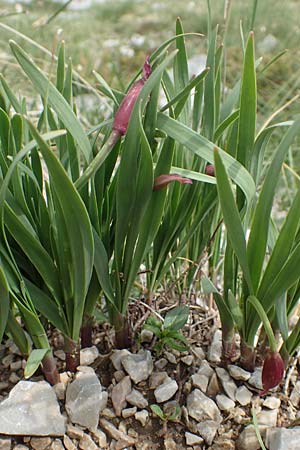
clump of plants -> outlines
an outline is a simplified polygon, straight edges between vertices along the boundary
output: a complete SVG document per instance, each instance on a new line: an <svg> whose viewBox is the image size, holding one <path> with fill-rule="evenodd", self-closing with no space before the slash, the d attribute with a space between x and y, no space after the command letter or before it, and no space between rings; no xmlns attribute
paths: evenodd
<svg viewBox="0 0 300 450"><path fill-rule="evenodd" d="M48 324L60 331L65 338L66 368L74 372L79 362L80 347L90 345L93 320L97 307L115 329L115 345L119 348L130 347L132 337L128 316L128 305L142 266L146 268L146 297L150 305L158 290L173 278L184 274L184 288L193 289L203 254L209 252L208 270L202 278L202 290L213 295L221 317L223 337L223 360L225 364L236 358L235 332L241 335L241 364L248 369L254 369L258 341L270 348L263 371L264 391L280 382L283 375L283 365L299 346L300 334L299 322L290 334L287 319L298 303L300 282L299 245L299 191L295 196L283 225L278 229L271 215L281 167L300 128L299 120L275 123L277 112L262 126L257 121L257 66L253 31L243 38L243 67L236 85L230 90L226 89L226 57L222 40L226 32L213 27L209 14L206 67L197 74L189 74L186 39L205 39L202 35L184 32L181 20L177 19L175 34L145 59L144 65L123 93L110 85L97 73L97 95L105 96L112 110L111 115L89 130L84 127L75 105L73 86L78 77L66 55L63 41L57 48L55 81L43 72L19 44L11 40L10 47L17 62L41 99L41 108L35 120L29 120L26 98L19 98L2 76L0 87L0 166L1 170L0 207L0 268L0 336L9 335L28 359L25 375L30 376L41 363L46 378L52 383L58 382L58 374L46 330ZM182 351L187 349L187 342L180 330L188 320L188 307L174 307L162 322L150 317L145 326L155 334L158 354L166 347ZM281 141L274 146L273 131L286 130ZM274 335L279 333L284 341L280 349ZM268 145L272 145L272 159L265 158ZM96 89L86 84L86 89Z"/></svg>

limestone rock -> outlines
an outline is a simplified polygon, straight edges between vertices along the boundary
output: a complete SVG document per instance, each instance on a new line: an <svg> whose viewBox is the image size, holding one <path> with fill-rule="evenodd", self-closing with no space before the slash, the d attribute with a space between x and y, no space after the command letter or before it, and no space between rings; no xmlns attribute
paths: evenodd
<svg viewBox="0 0 300 450"><path fill-rule="evenodd" d="M266 436L266 444L269 450L299 450L300 434L300 427L296 427L294 428L273 428L267 429Z"/></svg>
<svg viewBox="0 0 300 450"><path fill-rule="evenodd" d="M279 409L280 405L281 405L281 401L280 399L276 397L270 396L265 399L263 403L263 406L269 409Z"/></svg>
<svg viewBox="0 0 300 450"><path fill-rule="evenodd" d="M176 356L173 353L166 351L165 350L164 354L168 361L170 363L175 365L177 362Z"/></svg>
<svg viewBox="0 0 300 450"><path fill-rule="evenodd" d="M148 402L146 398L137 390L136 389L132 389L132 390L126 397L127 402L134 406L135 406L141 409L145 408L148 406Z"/></svg>
<svg viewBox="0 0 300 450"><path fill-rule="evenodd" d="M218 406L220 410L227 411L228 411L234 408L235 406L235 402L231 399L225 395L221 394L216 396L216 401Z"/></svg>
<svg viewBox="0 0 300 450"><path fill-rule="evenodd" d="M190 416L200 422L210 420L215 421L221 423L222 417L220 412L215 402L204 394L198 389L194 389L187 397L187 409Z"/></svg>
<svg viewBox="0 0 300 450"><path fill-rule="evenodd" d="M208 360L214 363L218 363L221 361L222 351L222 331L218 329L219 330L216 330L213 337L212 342L208 351Z"/></svg>
<svg viewBox="0 0 300 450"><path fill-rule="evenodd" d="M101 385L99 380L95 373L90 373L78 372L74 381L68 385L66 393L66 402L65 407L71 421L85 427L92 429L96 428L98 424L99 415L102 397L101 396Z"/></svg>
<svg viewBox="0 0 300 450"><path fill-rule="evenodd" d="M126 401L126 397L131 391L131 380L129 376L125 376L119 383L113 387L111 395L112 402L115 412L117 416L121 416L122 408L123 410L126 406L127 402Z"/></svg>
<svg viewBox="0 0 300 450"><path fill-rule="evenodd" d="M106 435L102 430L98 429L92 432L94 440L97 442L101 449L104 449L108 447L107 439Z"/></svg>
<svg viewBox="0 0 300 450"><path fill-rule="evenodd" d="M200 367L197 373L202 375L206 375L209 379L214 373L214 371L213 369L206 360L202 360L201 363Z"/></svg>
<svg viewBox="0 0 300 450"><path fill-rule="evenodd" d="M299 407L300 403L300 381L297 381L292 391L290 398L292 404L297 408Z"/></svg>
<svg viewBox="0 0 300 450"><path fill-rule="evenodd" d="M130 407L132 408L127 408L122 410L122 417L125 419L130 417L134 415L137 411L137 407Z"/></svg>
<svg viewBox="0 0 300 450"><path fill-rule="evenodd" d="M80 365L84 366L88 366L92 364L97 358L99 356L99 352L97 347L96 346L92 346L92 347L85 348L80 351Z"/></svg>
<svg viewBox="0 0 300 450"><path fill-rule="evenodd" d="M165 372L153 372L150 377L149 382L149 388L151 389L155 389L165 381L168 377L168 376L167 372L163 371Z"/></svg>
<svg viewBox="0 0 300 450"><path fill-rule="evenodd" d="M67 427L67 434L70 438L75 439L82 439L84 433L82 429L78 427L71 424L68 424Z"/></svg>
<svg viewBox="0 0 300 450"><path fill-rule="evenodd" d="M258 450L261 448L258 440L256 434L255 429L253 425L249 425L243 430L236 442L236 446L237 450Z"/></svg>
<svg viewBox="0 0 300 450"><path fill-rule="evenodd" d="M185 432L185 435L186 443L188 446L192 446L200 444L204 443L203 442L203 438L200 437L200 436L193 434L189 432Z"/></svg>
<svg viewBox="0 0 300 450"><path fill-rule="evenodd" d="M65 450L65 448L63 444L60 439L55 439L52 443L50 447L50 450Z"/></svg>
<svg viewBox="0 0 300 450"><path fill-rule="evenodd" d="M39 438L33 437L32 439L31 437L30 443L31 447L35 450L44 450L50 445L52 441L50 437Z"/></svg>
<svg viewBox="0 0 300 450"><path fill-rule="evenodd" d="M121 441L125 443L126 443L127 447L135 444L135 439L131 437L119 430L111 423L105 419L100 419L100 424L101 428L108 433L111 437L117 441Z"/></svg>
<svg viewBox="0 0 300 450"><path fill-rule="evenodd" d="M11 439L9 438L0 438L0 450L11 450Z"/></svg>
<svg viewBox="0 0 300 450"><path fill-rule="evenodd" d="M154 395L158 404L166 401L170 399L176 393L178 389L178 385L176 381L168 377L164 382L164 383L157 387L154 391Z"/></svg>
<svg viewBox="0 0 300 450"><path fill-rule="evenodd" d="M235 395L237 388L237 387L235 383L230 376L226 370L220 367L216 367L216 372L221 382L223 388L228 397L234 401L235 399Z"/></svg>
<svg viewBox="0 0 300 450"><path fill-rule="evenodd" d="M151 343L151 342L153 338L153 332L149 330L144 329L141 331L140 338L141 343Z"/></svg>
<svg viewBox="0 0 300 450"><path fill-rule="evenodd" d="M0 403L0 434L12 435L35 436L63 436L65 432L65 419L61 414L54 390L51 387L47 382L43 381L38 382L20 381L11 391L8 398Z"/></svg>
<svg viewBox="0 0 300 450"><path fill-rule="evenodd" d="M251 400L253 395L246 386L241 386L237 388L235 395L236 400L241 404L239 405L245 406L249 404L250 404Z"/></svg>
<svg viewBox="0 0 300 450"><path fill-rule="evenodd" d="M146 350L142 350L137 354L130 354L122 358L122 364L124 368L134 383L139 383L140 381L147 380L151 374L153 370L153 364L152 357L150 351Z"/></svg>
<svg viewBox="0 0 300 450"><path fill-rule="evenodd" d="M215 372L214 372L210 380L206 391L207 395L211 397L215 397L220 391L220 387L219 385L218 378Z"/></svg>
<svg viewBox="0 0 300 450"><path fill-rule="evenodd" d="M194 387L201 389L201 391L205 393L206 392L209 381L209 378L205 375L197 373L195 374L193 374L191 378Z"/></svg>
<svg viewBox="0 0 300 450"><path fill-rule="evenodd" d="M110 358L115 369L118 370L122 370L122 362L123 357L130 355L132 354L126 349L121 349L123 350L114 350Z"/></svg>
<svg viewBox="0 0 300 450"><path fill-rule="evenodd" d="M190 366L193 364L194 359L192 355L189 355L182 357L181 360L185 365Z"/></svg>
<svg viewBox="0 0 300 450"><path fill-rule="evenodd" d="M164 440L164 450L177 450L178 448L176 443L172 438L168 438Z"/></svg>
<svg viewBox="0 0 300 450"><path fill-rule="evenodd" d="M83 437L82 438L79 443L79 448L83 450L99 450L98 447L92 439L88 434L84 433Z"/></svg>
<svg viewBox="0 0 300 450"><path fill-rule="evenodd" d="M197 430L198 432L208 445L211 445L213 441L219 426L219 422L214 421L210 420L206 420L208 421L204 421L197 424Z"/></svg>
<svg viewBox="0 0 300 450"><path fill-rule="evenodd" d="M262 389L262 367L257 367L254 371L253 373L248 381L248 383L258 389Z"/></svg>
<svg viewBox="0 0 300 450"><path fill-rule="evenodd" d="M272 409L274 410L264 410L260 411L257 415L257 421L259 426L272 427L276 427L277 422L278 410L276 409Z"/></svg>
<svg viewBox="0 0 300 450"><path fill-rule="evenodd" d="M144 409L135 413L135 419L141 423L143 427L144 426L145 426L149 419L149 414L147 410Z"/></svg>
<svg viewBox="0 0 300 450"><path fill-rule="evenodd" d="M228 365L228 370L231 377L237 380L246 381L248 381L251 376L251 373L238 366L234 365Z"/></svg>
<svg viewBox="0 0 300 450"><path fill-rule="evenodd" d="M68 435L65 435L63 439L63 441L64 445L67 450L76 450L77 448L72 441Z"/></svg>

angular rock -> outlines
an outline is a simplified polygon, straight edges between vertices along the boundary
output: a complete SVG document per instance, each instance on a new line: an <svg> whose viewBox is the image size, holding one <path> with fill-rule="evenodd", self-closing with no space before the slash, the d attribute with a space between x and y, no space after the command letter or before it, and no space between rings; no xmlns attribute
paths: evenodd
<svg viewBox="0 0 300 450"><path fill-rule="evenodd" d="M16 445L13 449L14 450L29 450L29 448L25 445L20 444Z"/></svg>
<svg viewBox="0 0 300 450"><path fill-rule="evenodd" d="M215 402L204 394L198 389L194 389L187 397L187 409L190 416L198 421L198 422L210 420L221 423L222 419L222 416Z"/></svg>
<svg viewBox="0 0 300 450"><path fill-rule="evenodd" d="M106 434L101 430L99 428L92 433L95 441L97 442L101 449L107 448L108 446Z"/></svg>
<svg viewBox="0 0 300 450"><path fill-rule="evenodd" d="M231 377L237 380L246 381L248 381L251 376L251 373L238 366L234 365L228 365L228 370Z"/></svg>
<svg viewBox="0 0 300 450"><path fill-rule="evenodd" d="M272 427L276 427L277 422L278 410L276 409L272 409L274 410L264 410L260 411L257 415L257 421L259 426Z"/></svg>
<svg viewBox="0 0 300 450"><path fill-rule="evenodd" d="M181 360L185 365L190 366L193 364L194 359L192 355L189 355L182 357Z"/></svg>
<svg viewBox="0 0 300 450"><path fill-rule="evenodd" d="M216 372L218 376L224 390L228 397L234 401L235 399L235 395L237 388L237 386L228 373L225 369L218 367L217 366L216 371Z"/></svg>
<svg viewBox="0 0 300 450"><path fill-rule="evenodd" d="M261 447L256 435L255 429L253 425L248 425L242 432L239 436L236 442L236 446L237 450L259 450Z"/></svg>
<svg viewBox="0 0 300 450"><path fill-rule="evenodd" d="M261 390L263 388L262 385L262 367L257 367L252 374L249 380L248 379L248 383L256 388Z"/></svg>
<svg viewBox="0 0 300 450"><path fill-rule="evenodd" d="M67 427L67 434L70 438L75 439L82 439L84 433L82 429L71 424L68 424Z"/></svg>
<svg viewBox="0 0 300 450"><path fill-rule="evenodd" d="M84 366L88 366L90 365L98 358L99 354L98 348L96 346L92 346L92 347L85 348L80 351L80 365Z"/></svg>
<svg viewBox="0 0 300 450"><path fill-rule="evenodd" d="M209 381L209 378L205 375L197 373L195 374L193 374L191 378L194 387L201 389L201 391L205 393L206 392Z"/></svg>
<svg viewBox="0 0 300 450"><path fill-rule="evenodd" d="M83 437L82 438L79 443L79 448L83 450L99 450L98 447L92 439L88 434L84 433Z"/></svg>
<svg viewBox="0 0 300 450"><path fill-rule="evenodd" d="M203 438L200 437L200 436L193 434L189 432L185 432L185 435L186 443L188 446L192 446L200 444L204 443L203 442Z"/></svg>
<svg viewBox="0 0 300 450"><path fill-rule="evenodd" d="M166 401L170 399L176 393L178 389L178 385L176 381L168 377L164 382L164 383L157 387L154 391L154 395L158 404Z"/></svg>
<svg viewBox="0 0 300 450"><path fill-rule="evenodd" d="M0 434L12 435L35 436L63 436L65 432L65 418L61 415L55 392L47 382L43 381L38 382L20 381L11 391L8 398L0 403Z"/></svg>
<svg viewBox="0 0 300 450"><path fill-rule="evenodd" d="M30 443L31 447L35 450L44 450L50 445L52 441L50 437L38 438L33 437L32 439L31 437Z"/></svg>
<svg viewBox="0 0 300 450"><path fill-rule="evenodd" d="M151 343L153 338L153 332L149 330L144 329L141 331L140 338L141 343Z"/></svg>
<svg viewBox="0 0 300 450"><path fill-rule="evenodd" d="M130 355L132 354L126 349L121 349L123 350L114 350L110 358L115 369L118 370L122 370L122 362L123 357Z"/></svg>
<svg viewBox="0 0 300 450"><path fill-rule="evenodd" d="M129 376L125 376L119 383L113 387L111 395L112 402L116 415L117 416L121 416L122 408L123 410L126 406L127 402L126 400L126 396L131 392L131 380Z"/></svg>
<svg viewBox="0 0 300 450"><path fill-rule="evenodd" d="M108 395L107 391L102 391L100 394L100 403L99 408L100 412L101 412L106 408L108 400Z"/></svg>
<svg viewBox="0 0 300 450"><path fill-rule="evenodd" d="M215 331L211 344L208 351L208 359L209 361L214 363L218 363L221 361L222 351L222 331L218 329L218 330Z"/></svg>
<svg viewBox="0 0 300 450"><path fill-rule="evenodd" d="M135 419L140 422L142 426L145 426L149 419L149 415L148 411L144 409L144 410L139 411L135 413Z"/></svg>
<svg viewBox="0 0 300 450"><path fill-rule="evenodd" d="M279 409L281 404L281 400L280 399L276 397L270 396L265 399L263 403L263 406L269 409Z"/></svg>
<svg viewBox="0 0 300 450"><path fill-rule="evenodd" d="M135 406L141 409L146 408L148 405L148 401L138 390L134 389L132 389L131 393L129 393L126 397L127 402L134 406Z"/></svg>
<svg viewBox="0 0 300 450"><path fill-rule="evenodd" d="M65 407L71 421L89 429L97 428L102 398L101 393L101 385L99 380L95 373L90 373L78 372L74 381L68 385L66 393L66 402Z"/></svg>
<svg viewBox="0 0 300 450"><path fill-rule="evenodd" d="M297 408L299 407L300 403L300 381L297 381L294 387L290 396L291 403Z"/></svg>
<svg viewBox="0 0 300 450"><path fill-rule="evenodd" d="M155 368L161 371L162 370L167 366L168 362L166 358L161 358L155 362Z"/></svg>
<svg viewBox="0 0 300 450"><path fill-rule="evenodd" d="M122 417L125 419L130 417L134 415L137 411L137 407L130 407L132 408L127 408L122 410Z"/></svg>
<svg viewBox="0 0 300 450"><path fill-rule="evenodd" d="M11 439L9 438L0 438L0 450L11 450Z"/></svg>
<svg viewBox="0 0 300 450"><path fill-rule="evenodd" d="M210 380L206 391L207 395L211 397L215 397L220 391L220 387L219 385L218 378L215 372L212 375Z"/></svg>
<svg viewBox="0 0 300 450"><path fill-rule="evenodd" d="M197 424L197 430L198 432L208 445L211 445L213 441L219 426L219 422L208 420L204 421Z"/></svg>
<svg viewBox="0 0 300 450"><path fill-rule="evenodd" d="M52 443L49 450L65 450L65 448L63 444L60 439L55 439Z"/></svg>
<svg viewBox="0 0 300 450"><path fill-rule="evenodd" d="M249 404L250 404L253 395L246 386L241 386L237 388L235 395L236 400L241 404L239 405L245 406Z"/></svg>
<svg viewBox="0 0 300 450"><path fill-rule="evenodd" d="M135 440L135 439L131 437L119 430L110 422L105 419L100 419L100 425L103 429L105 431L114 439L117 441L124 441L127 445L128 446L134 445L136 441Z"/></svg>
<svg viewBox="0 0 300 450"><path fill-rule="evenodd" d="M124 368L134 383L138 383L141 381L147 380L151 374L153 370L153 364L152 357L150 351L146 350L142 350L137 354L130 354L122 358L122 364Z"/></svg>
<svg viewBox="0 0 300 450"><path fill-rule="evenodd" d="M227 411L228 411L234 408L235 406L235 402L231 399L225 395L221 394L216 396L216 401L218 406L220 410Z"/></svg>
<svg viewBox="0 0 300 450"><path fill-rule="evenodd" d="M170 363L175 365L177 362L176 356L173 353L166 351L165 350L164 354L168 361Z"/></svg>
<svg viewBox="0 0 300 450"><path fill-rule="evenodd" d="M201 348L203 347L194 347L193 349L193 353L197 359L201 360L205 359L205 353L203 349Z"/></svg>
<svg viewBox="0 0 300 450"><path fill-rule="evenodd" d="M172 438L168 438L164 440L164 450L177 450L178 448L176 443Z"/></svg>
<svg viewBox="0 0 300 450"><path fill-rule="evenodd" d="M214 371L213 369L206 360L202 360L200 366L200 367L197 373L202 375L206 375L209 379L214 373Z"/></svg>
<svg viewBox="0 0 300 450"><path fill-rule="evenodd" d="M267 429L266 434L266 445L269 450L299 450L300 434L300 427L296 427L294 428L273 428Z"/></svg>
<svg viewBox="0 0 300 450"><path fill-rule="evenodd" d="M167 372L163 371L165 372L153 372L150 377L149 382L149 388L151 389L155 389L165 381L168 377Z"/></svg>
<svg viewBox="0 0 300 450"><path fill-rule="evenodd" d="M68 435L65 435L63 439L63 441L64 445L67 450L76 450L77 448L72 441Z"/></svg>
<svg viewBox="0 0 300 450"><path fill-rule="evenodd" d="M66 384L60 382L53 386L53 388L56 394L58 400L64 400L65 398L66 388Z"/></svg>

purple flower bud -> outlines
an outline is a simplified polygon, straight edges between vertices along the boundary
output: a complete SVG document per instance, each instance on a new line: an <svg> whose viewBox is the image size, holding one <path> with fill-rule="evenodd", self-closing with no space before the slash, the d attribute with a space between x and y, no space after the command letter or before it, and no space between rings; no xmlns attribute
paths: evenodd
<svg viewBox="0 0 300 450"><path fill-rule="evenodd" d="M263 390L260 394L261 397L267 393L269 389L273 388L278 385L281 381L283 377L284 373L284 363L279 353L270 350L267 355L264 361L262 373L262 380Z"/></svg>
<svg viewBox="0 0 300 450"><path fill-rule="evenodd" d="M143 74L142 78L138 80L133 84L128 92L122 101L115 115L112 129L116 131L121 135L126 134L130 117L134 106L144 84L151 74L151 67L149 62L149 58L147 58L144 64L143 69Z"/></svg>
<svg viewBox="0 0 300 450"><path fill-rule="evenodd" d="M177 181L183 184L192 184L192 180L180 176L176 174L171 174L167 175L161 175L156 178L155 177L153 189L154 191L159 190L165 187L170 183L174 181Z"/></svg>
<svg viewBox="0 0 300 450"><path fill-rule="evenodd" d="M205 169L205 174L211 176L213 176L214 178L215 174L215 169L214 165L211 164L207 164L207 165Z"/></svg>

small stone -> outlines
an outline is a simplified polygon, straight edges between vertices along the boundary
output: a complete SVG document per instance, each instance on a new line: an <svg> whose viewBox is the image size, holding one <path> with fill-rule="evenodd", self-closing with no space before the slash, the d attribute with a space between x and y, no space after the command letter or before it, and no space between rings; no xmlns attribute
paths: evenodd
<svg viewBox="0 0 300 450"><path fill-rule="evenodd" d="M66 402L65 407L71 421L85 427L93 429L97 427L99 417L101 402L101 385L98 378L95 373L88 373L78 372L74 381L68 385L66 393Z"/></svg>
<svg viewBox="0 0 300 450"><path fill-rule="evenodd" d="M222 438L220 439L212 445L211 450L235 450L235 444L232 440L228 439L224 439Z"/></svg>
<svg viewBox="0 0 300 450"><path fill-rule="evenodd" d="M215 331L211 344L208 351L208 360L214 363L218 363L221 361L222 351L222 331L218 329L218 330Z"/></svg>
<svg viewBox="0 0 300 450"><path fill-rule="evenodd" d="M251 400L253 395L252 394L246 386L241 386L237 388L235 395L235 397L239 404L243 406L250 404Z"/></svg>
<svg viewBox="0 0 300 450"><path fill-rule="evenodd" d="M235 383L229 375L227 371L223 368L217 367L216 372L221 382L223 388L228 397L234 401L235 399L235 395L237 388L236 384Z"/></svg>
<svg viewBox="0 0 300 450"><path fill-rule="evenodd" d="M148 402L147 400L138 390L132 389L131 393L126 396L126 399L128 403L141 409L145 408L148 406Z"/></svg>
<svg viewBox="0 0 300 450"><path fill-rule="evenodd" d="M14 359L14 355L10 353L8 355L1 359L3 360L1 361L2 365L6 368L9 368Z"/></svg>
<svg viewBox="0 0 300 450"><path fill-rule="evenodd" d="M46 381L34 382L21 380L10 392L9 397L0 403L0 434L30 436L63 436L65 432L65 420L60 411L56 396L51 386Z"/></svg>
<svg viewBox="0 0 300 450"><path fill-rule="evenodd" d="M127 408L122 410L122 417L125 419L134 415L137 411L137 407L133 407L131 408Z"/></svg>
<svg viewBox="0 0 300 450"><path fill-rule="evenodd" d="M140 422L143 427L146 426L147 423L149 419L149 415L148 411L144 409L144 410L139 411L135 413L135 419Z"/></svg>
<svg viewBox="0 0 300 450"><path fill-rule="evenodd" d="M108 400L108 392L106 391L102 391L100 394L99 411L100 412L101 412L106 408Z"/></svg>
<svg viewBox="0 0 300 450"><path fill-rule="evenodd" d="M216 401L218 406L220 410L227 411L229 411L235 407L235 402L231 399L225 395L221 394L216 396Z"/></svg>
<svg viewBox="0 0 300 450"><path fill-rule="evenodd" d="M204 421L197 424L197 431L206 442L209 445L211 445L217 432L219 426L219 422L208 420Z"/></svg>
<svg viewBox="0 0 300 450"><path fill-rule="evenodd" d="M291 403L297 408L299 407L300 403L300 381L297 381L294 387L290 396Z"/></svg>
<svg viewBox="0 0 300 450"><path fill-rule="evenodd" d="M0 438L0 450L11 450L11 439L9 438Z"/></svg>
<svg viewBox="0 0 300 450"><path fill-rule="evenodd" d="M82 349L81 351L80 349L80 365L84 366L88 366L90 365L98 358L99 354L98 348L96 346L92 346L92 347Z"/></svg>
<svg viewBox="0 0 300 450"><path fill-rule="evenodd" d="M155 362L155 366L157 368L155 369L162 370L167 366L168 362L166 358L161 358Z"/></svg>
<svg viewBox="0 0 300 450"><path fill-rule="evenodd" d="M66 384L60 382L53 386L53 388L56 394L58 400L64 400L65 398L66 388Z"/></svg>
<svg viewBox="0 0 300 450"><path fill-rule="evenodd" d="M170 399L176 393L178 389L178 385L176 381L168 377L169 378L164 381L164 383L157 387L154 391L154 395L158 404L166 401Z"/></svg>
<svg viewBox="0 0 300 450"><path fill-rule="evenodd" d="M274 410L264 410L260 411L257 415L257 419L258 425L268 427L276 427L277 422L278 410L276 409L272 409Z"/></svg>
<svg viewBox="0 0 300 450"><path fill-rule="evenodd" d="M63 444L60 439L55 439L52 443L50 447L50 450L65 450L65 448Z"/></svg>
<svg viewBox="0 0 300 450"><path fill-rule="evenodd" d="M193 349L193 353L198 360L202 360L205 359L205 354L204 350L200 347L194 347Z"/></svg>
<svg viewBox="0 0 300 450"><path fill-rule="evenodd" d="M117 429L114 425L105 419L100 419L100 425L111 437L117 441L123 441L128 444L127 445L127 446L134 445L135 443L135 439L131 437Z"/></svg>
<svg viewBox="0 0 300 450"><path fill-rule="evenodd" d="M174 364L178 363L177 362L176 357L173 353L166 351L165 350L164 354L167 359L169 363Z"/></svg>
<svg viewBox="0 0 300 450"><path fill-rule="evenodd" d="M31 447L35 450L44 450L50 445L52 441L50 437L40 438L33 437L32 439L31 437L30 443Z"/></svg>
<svg viewBox="0 0 300 450"><path fill-rule="evenodd" d="M192 375L191 379L194 387L201 389L201 391L205 393L206 392L209 381L209 379L206 375L202 375L202 374L197 373L193 375Z"/></svg>
<svg viewBox="0 0 300 450"><path fill-rule="evenodd" d="M60 382L65 383L63 384L67 384L72 380L72 376L70 372L63 372L61 373L60 374Z"/></svg>
<svg viewBox="0 0 300 450"><path fill-rule="evenodd" d="M263 389L262 384L262 367L257 367L252 374L248 382L251 386L253 386L258 389L261 390Z"/></svg>
<svg viewBox="0 0 300 450"><path fill-rule="evenodd" d="M132 354L126 349L121 349L123 350L114 350L110 358L115 369L118 370L122 370L122 364L121 362L123 357L130 355Z"/></svg>
<svg viewBox="0 0 300 450"><path fill-rule="evenodd" d="M214 374L214 370L213 369L206 360L202 360L200 367L197 373L202 375L206 375L209 378Z"/></svg>
<svg viewBox="0 0 300 450"><path fill-rule="evenodd" d="M279 398L272 396L270 396L265 399L263 403L263 406L269 409L279 409L281 404L281 400Z"/></svg>
<svg viewBox="0 0 300 450"><path fill-rule="evenodd" d="M91 367L83 365L79 365L79 367L78 365L76 369L77 371L78 372L79 372L87 374L87 373L90 374L95 374L95 370Z"/></svg>
<svg viewBox="0 0 300 450"><path fill-rule="evenodd" d="M122 408L123 410L126 406L127 402L126 401L126 397L131 391L131 380L129 376L125 376L116 386L113 387L111 395L112 402L116 415L117 416L121 416Z"/></svg>
<svg viewBox="0 0 300 450"><path fill-rule="evenodd" d="M72 441L68 435L65 435L63 439L63 441L64 445L67 450L76 450L77 448Z"/></svg>
<svg viewBox="0 0 300 450"><path fill-rule="evenodd" d="M164 440L164 449L167 450L177 450L178 448L176 443L172 438L168 438Z"/></svg>
<svg viewBox="0 0 300 450"><path fill-rule="evenodd" d="M239 436L236 442L237 450L259 450L261 447L256 435L255 429L253 425L247 425Z"/></svg>
<svg viewBox="0 0 300 450"><path fill-rule="evenodd" d="M203 421L210 420L221 423L222 417L220 412L215 402L204 394L198 389L194 389L187 397L187 409L190 416L199 422Z"/></svg>
<svg viewBox="0 0 300 450"><path fill-rule="evenodd" d="M21 369L22 367L22 360L18 360L18 361L13 362L10 364L10 368L12 371L16 371Z"/></svg>
<svg viewBox="0 0 300 450"><path fill-rule="evenodd" d="M200 437L200 436L193 434L189 432L185 432L185 436L186 442L187 445L192 446L203 443L203 438Z"/></svg>
<svg viewBox="0 0 300 450"><path fill-rule="evenodd" d="M104 408L101 414L104 418L105 417L109 419L112 419L116 417L116 416L113 410L109 408Z"/></svg>
<svg viewBox="0 0 300 450"><path fill-rule="evenodd" d="M107 448L108 446L106 434L102 431L102 430L98 429L92 432L95 441L97 442L101 449Z"/></svg>
<svg viewBox="0 0 300 450"><path fill-rule="evenodd" d="M19 444L15 446L14 445L13 450L29 450L29 448L25 445ZM10 447L9 448L10 450Z"/></svg>
<svg viewBox="0 0 300 450"><path fill-rule="evenodd" d="M193 364L194 360L193 356L192 355L188 355L183 357L182 356L181 360L185 365L190 366Z"/></svg>
<svg viewBox="0 0 300 450"><path fill-rule="evenodd" d="M155 389L165 381L168 377L167 372L153 372L150 377L149 382L149 389Z"/></svg>
<svg viewBox="0 0 300 450"><path fill-rule="evenodd" d="M211 397L215 397L220 391L220 387L219 385L218 378L215 372L214 372L210 380L206 391L207 395Z"/></svg>
<svg viewBox="0 0 300 450"><path fill-rule="evenodd" d="M121 381L126 375L124 371L122 370L117 370L119 371L115 371L113 375L117 383Z"/></svg>
<svg viewBox="0 0 300 450"><path fill-rule="evenodd" d="M5 382L0 382L0 391L5 390L9 387L9 383Z"/></svg>
<svg viewBox="0 0 300 450"><path fill-rule="evenodd" d="M146 350L142 350L137 354L130 354L122 358L122 364L124 368L135 384L139 383L140 381L147 380L151 374L153 370L153 364L152 357L150 351Z"/></svg>
<svg viewBox="0 0 300 450"><path fill-rule="evenodd" d="M67 431L66 431L68 436L73 439L82 439L84 433L82 429L71 424L68 424L67 427Z"/></svg>
<svg viewBox="0 0 300 450"><path fill-rule="evenodd" d="M244 381L248 381L251 376L251 373L238 366L234 365L228 365L228 369L229 373L234 379Z"/></svg>
<svg viewBox="0 0 300 450"><path fill-rule="evenodd" d="M79 443L79 448L83 450L99 450L98 447L92 439L88 434L84 433L83 437L82 438Z"/></svg>
<svg viewBox="0 0 300 450"><path fill-rule="evenodd" d="M266 432L266 444L269 450L299 450L300 434L300 427L293 428L268 428Z"/></svg>
<svg viewBox="0 0 300 450"><path fill-rule="evenodd" d="M9 376L9 379L8 379L11 384L15 384L19 382L20 381L20 377L14 372Z"/></svg>
<svg viewBox="0 0 300 450"><path fill-rule="evenodd" d="M140 336L141 343L151 343L153 338L153 332L149 330L143 329Z"/></svg>

